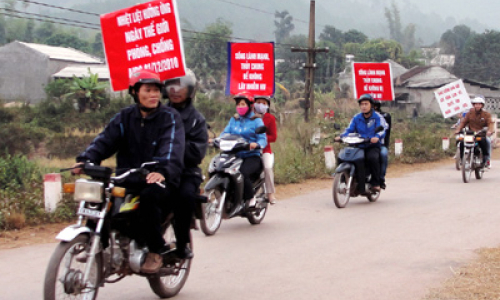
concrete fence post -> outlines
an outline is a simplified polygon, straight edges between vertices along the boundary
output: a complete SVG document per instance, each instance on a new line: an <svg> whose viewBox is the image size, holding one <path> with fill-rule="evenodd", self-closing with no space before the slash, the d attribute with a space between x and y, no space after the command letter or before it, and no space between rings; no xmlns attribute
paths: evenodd
<svg viewBox="0 0 500 300"><path fill-rule="evenodd" d="M44 190L45 208L46 212L54 212L56 208L62 197L62 190L61 175L58 173L52 173L48 174L45 174L44 179Z"/></svg>
<svg viewBox="0 0 500 300"><path fill-rule="evenodd" d="M334 155L334 150L333 146L329 145L328 145L324 147L324 151L325 161L326 168L330 170L335 168L336 162L335 153Z"/></svg>
<svg viewBox="0 0 500 300"><path fill-rule="evenodd" d="M403 143L401 139L395 139L395 156L400 156L402 154L403 150Z"/></svg>
<svg viewBox="0 0 500 300"><path fill-rule="evenodd" d="M442 140L442 147L443 151L445 151L449 149L450 141L448 137L443 137Z"/></svg>

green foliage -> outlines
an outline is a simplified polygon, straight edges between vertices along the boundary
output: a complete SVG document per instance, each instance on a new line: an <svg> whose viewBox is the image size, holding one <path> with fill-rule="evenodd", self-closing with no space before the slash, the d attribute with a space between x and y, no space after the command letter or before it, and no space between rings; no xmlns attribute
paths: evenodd
<svg viewBox="0 0 500 300"><path fill-rule="evenodd" d="M85 112L87 108L96 111L104 103L106 99L106 95L105 90L108 86L108 83L103 82L99 82L98 74L91 73L90 68L88 70L89 76L80 78L74 76L71 84L69 88L71 92L64 96L73 96L77 99L80 112Z"/></svg>
<svg viewBox="0 0 500 300"><path fill-rule="evenodd" d="M196 97L195 104L196 108L203 114L206 119L207 123L212 124L217 121L222 120L229 120L235 113L235 107L234 100L230 99L216 100L218 99L211 99L204 95L199 92Z"/></svg>
<svg viewBox="0 0 500 300"><path fill-rule="evenodd" d="M404 28L403 27L401 21L401 17L399 9L395 2L392 2L391 9L385 7L385 16L387 20L390 34L390 38L402 44L403 49L408 52L413 49L417 46L415 35L416 25L411 23Z"/></svg>
<svg viewBox="0 0 500 300"><path fill-rule="evenodd" d="M289 13L287 10L286 10L279 12L280 11L275 11L275 19L274 24L276 28L274 32L276 40L277 43L281 43L284 39L288 38L295 27L293 23L293 18Z"/></svg>
<svg viewBox="0 0 500 300"><path fill-rule="evenodd" d="M72 48L80 50L84 52L90 52L90 43L87 41L81 39L74 35L68 33L64 33L60 32L62 33L57 33L48 37L44 42L49 45L56 46Z"/></svg>
<svg viewBox="0 0 500 300"><path fill-rule="evenodd" d="M43 129L37 128L28 124L11 123L7 124L0 125L0 139L2 142L2 146L0 149L0 157L20 154L27 155L30 153L44 140L46 133ZM0 186L1 188L1 181Z"/></svg>
<svg viewBox="0 0 500 300"><path fill-rule="evenodd" d="M70 93L71 91L71 80L67 79L55 79L57 80L50 81L44 88L46 94L48 98L49 99L62 100L63 96Z"/></svg>

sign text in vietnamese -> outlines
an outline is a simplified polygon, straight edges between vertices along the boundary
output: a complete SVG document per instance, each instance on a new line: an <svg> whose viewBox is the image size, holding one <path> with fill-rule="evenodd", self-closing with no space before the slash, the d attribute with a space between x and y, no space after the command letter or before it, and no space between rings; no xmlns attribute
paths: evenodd
<svg viewBox="0 0 500 300"><path fill-rule="evenodd" d="M113 90L123 90L128 88L128 82L131 74L138 70L145 69L151 69L159 73L162 80L185 75L185 68L184 55L178 14L175 0L155 0L100 16L104 46L112 84Z"/></svg>
<svg viewBox="0 0 500 300"><path fill-rule="evenodd" d="M245 91L255 95L270 96L274 94L275 86L274 55L274 43L228 43L228 73L226 89L226 95L235 95Z"/></svg>
<svg viewBox="0 0 500 300"><path fill-rule="evenodd" d="M467 110L471 109L472 105L468 94L466 90L462 80L459 80L448 84L438 89L434 92L436 100L437 100L444 117L444 118L448 118Z"/></svg>
<svg viewBox="0 0 500 300"><path fill-rule="evenodd" d="M390 101L394 100L394 92L392 78L391 68L389 63L371 63L353 62L353 67L354 96L357 100L362 94L371 94L374 99Z"/></svg>

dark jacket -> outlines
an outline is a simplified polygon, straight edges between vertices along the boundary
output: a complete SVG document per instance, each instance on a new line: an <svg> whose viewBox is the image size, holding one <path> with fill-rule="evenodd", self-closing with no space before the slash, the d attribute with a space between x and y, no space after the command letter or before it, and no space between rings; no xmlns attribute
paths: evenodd
<svg viewBox="0 0 500 300"><path fill-rule="evenodd" d="M385 132L384 142L384 146L388 148L390 147L390 136L392 124L392 119L390 114L386 112L382 112L382 110L380 113L384 118L388 126L388 127Z"/></svg>
<svg viewBox="0 0 500 300"><path fill-rule="evenodd" d="M184 125L185 135L184 169L182 173L183 175L192 176L190 175L202 176L202 172L199 166L206 154L208 143L208 136L205 118L192 104L192 100L188 99L183 107L174 107L180 114ZM170 102L168 106L174 108Z"/></svg>
<svg viewBox="0 0 500 300"><path fill-rule="evenodd" d="M122 110L116 114L106 127L94 140L85 151L76 158L77 162L90 161L97 164L116 153L117 175L127 170L119 170L140 167L141 163L157 160L161 162L154 171L162 174L168 183L175 186L179 185L182 170L185 145L183 123L179 114L176 110L162 105L154 112L145 118L143 118L137 105L133 105Z"/></svg>

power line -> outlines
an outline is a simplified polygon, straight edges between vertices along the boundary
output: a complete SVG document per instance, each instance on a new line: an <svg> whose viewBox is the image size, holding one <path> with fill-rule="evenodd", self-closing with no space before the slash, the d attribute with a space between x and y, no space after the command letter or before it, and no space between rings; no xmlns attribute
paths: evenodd
<svg viewBox="0 0 500 300"><path fill-rule="evenodd" d="M93 27L91 27L80 25L75 24L52 21L47 19L37 18L33 18L24 16L24 17L13 14L3 13L5 12L0 12L0 15L3 15L16 18L33 20L38 21L65 25L82 28L97 30L100 30Z"/></svg>
<svg viewBox="0 0 500 300"><path fill-rule="evenodd" d="M80 10L63 7L48 4L34 1L30 0L17 0L17 1L39 5L47 7L54 8L62 10L65 10L78 13L90 15L95 16L100 16L99 14L95 13L88 12Z"/></svg>
<svg viewBox="0 0 500 300"><path fill-rule="evenodd" d="M9 12L18 13L40 17L46 18L48 19L59 20L63 21L70 22L87 25L95 26L98 27L94 29L100 29L100 28L99 24L85 22L69 19L57 17L50 16L41 14L24 12L12 9L2 8L0 8L0 10L3 10Z"/></svg>

